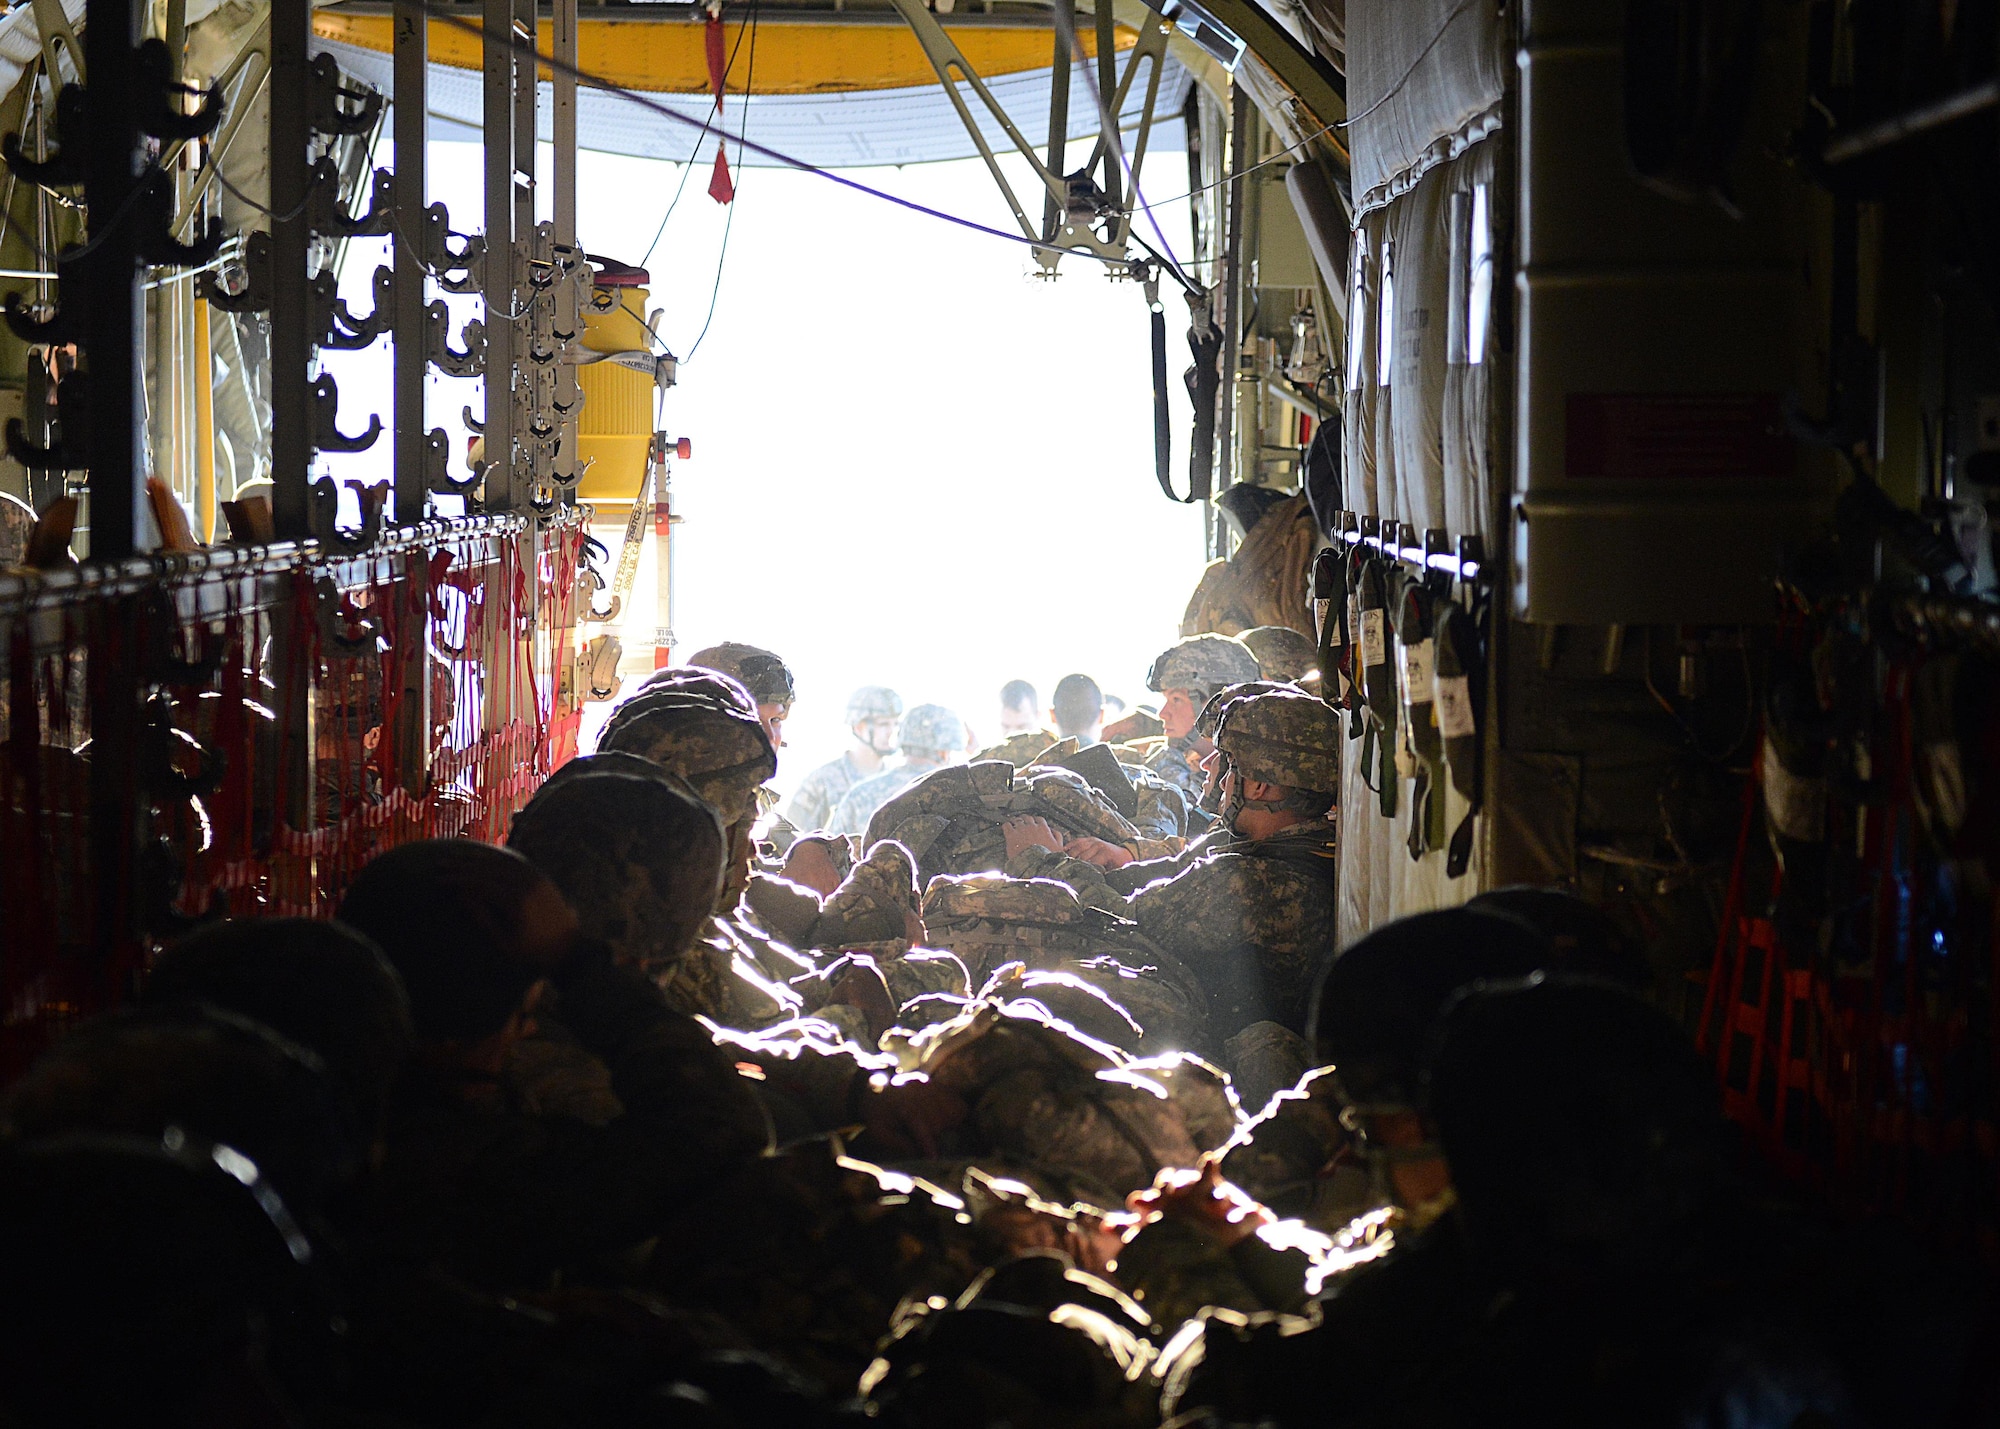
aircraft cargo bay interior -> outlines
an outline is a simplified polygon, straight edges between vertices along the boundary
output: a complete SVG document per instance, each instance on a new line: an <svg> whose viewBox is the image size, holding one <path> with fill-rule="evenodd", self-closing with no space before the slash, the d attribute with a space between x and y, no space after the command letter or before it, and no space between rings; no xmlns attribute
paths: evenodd
<svg viewBox="0 0 2000 1429"><path fill-rule="evenodd" d="M0 1427L883 1429L1841 1429L2000 1423L2000 0L0 0Z"/></svg>

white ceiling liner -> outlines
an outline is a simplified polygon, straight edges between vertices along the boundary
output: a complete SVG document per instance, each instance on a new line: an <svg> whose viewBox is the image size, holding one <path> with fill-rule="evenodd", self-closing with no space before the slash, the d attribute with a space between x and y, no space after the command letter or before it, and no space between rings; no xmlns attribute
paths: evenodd
<svg viewBox="0 0 2000 1429"><path fill-rule="evenodd" d="M1505 30L1496 0L1348 0L1346 18L1346 52L1353 191L1357 218L1411 188L1433 166L1449 160L1499 127L1508 58Z"/></svg>
<svg viewBox="0 0 2000 1429"><path fill-rule="evenodd" d="M843 168L909 164L970 157L978 153L940 85L833 94L750 96L748 139L818 167ZM578 98L579 145L584 149L680 162L688 159L713 102L705 95L647 93L645 99L694 121L678 122L610 91L580 86ZM433 64L429 73L429 134L434 140L478 140L482 108L479 74ZM1006 74L985 82L1031 146L1046 148L1051 70ZM1152 147L1161 150L1181 148L1178 123L1193 78L1171 55L1163 63ZM386 54L339 42L315 40L314 50L330 53L343 70L387 93L392 92L392 58ZM1099 127L1089 79L1078 65L1072 74L1070 139L1094 137ZM1010 146L1006 136L968 92L967 98L989 144L1003 154ZM1122 130L1137 127L1143 102L1143 71L1120 117ZM742 130L745 100L732 94L726 102L724 123L732 139ZM544 81L538 110L539 138L551 138L552 87ZM746 167L782 167L776 161L751 151L741 160ZM713 148L713 137L702 140L702 158Z"/></svg>

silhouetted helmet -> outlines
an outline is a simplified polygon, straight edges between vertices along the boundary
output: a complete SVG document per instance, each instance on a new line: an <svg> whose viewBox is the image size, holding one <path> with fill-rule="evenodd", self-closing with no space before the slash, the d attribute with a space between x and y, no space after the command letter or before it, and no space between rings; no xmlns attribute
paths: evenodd
<svg viewBox="0 0 2000 1429"><path fill-rule="evenodd" d="M1265 680L1295 681L1316 668L1317 648L1312 638L1290 627L1272 625L1256 627L1243 633L1239 639L1252 653Z"/></svg>
<svg viewBox="0 0 2000 1429"><path fill-rule="evenodd" d="M847 720L850 725L877 718L901 718L904 712L903 701L896 691L887 687L870 685L858 688L850 694L846 708Z"/></svg>
<svg viewBox="0 0 2000 1429"><path fill-rule="evenodd" d="M1298 790L1326 793L1338 792L1341 732L1337 714L1322 701L1300 693L1271 692L1253 695L1229 704L1222 713L1214 742L1244 776Z"/></svg>
<svg viewBox="0 0 2000 1429"><path fill-rule="evenodd" d="M739 642L725 642L694 653L686 660L689 666L718 671L734 678L748 690L759 705L791 706L795 698L795 684L792 674L781 658L772 652Z"/></svg>
<svg viewBox="0 0 2000 1429"><path fill-rule="evenodd" d="M757 816L756 790L776 772L776 755L765 729L754 713L746 713L735 700L690 684L646 688L616 709L600 737L599 749L640 755L683 779L731 825Z"/></svg>
<svg viewBox="0 0 2000 1429"><path fill-rule="evenodd" d="M1258 680L1262 674L1256 657L1242 640L1218 634L1201 634L1180 640L1154 660L1147 678L1147 688L1160 693L1175 689L1196 689L1211 691L1222 686Z"/></svg>
<svg viewBox="0 0 2000 1429"><path fill-rule="evenodd" d="M951 710L935 704L924 704L912 708L903 717L899 730L899 742L905 753L947 753L964 749L968 741L966 728L962 720Z"/></svg>

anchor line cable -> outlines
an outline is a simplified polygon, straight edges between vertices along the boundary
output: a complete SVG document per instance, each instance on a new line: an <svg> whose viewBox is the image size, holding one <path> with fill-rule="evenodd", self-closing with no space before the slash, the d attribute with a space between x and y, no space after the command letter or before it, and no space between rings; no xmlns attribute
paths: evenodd
<svg viewBox="0 0 2000 1429"><path fill-rule="evenodd" d="M732 190L728 213L725 222L708 309L702 328L685 360L691 362L705 339L715 315L739 195ZM750 99L753 92L758 21L760 16L760 0L752 0L750 24L750 47L747 64L742 117L739 127L737 173L745 172L742 160L751 108ZM721 143L727 146L726 130ZM739 43L743 31L739 28Z"/></svg>
<svg viewBox="0 0 2000 1429"><path fill-rule="evenodd" d="M647 266L663 237L667 225L681 198L698 157L702 145L713 126L713 120L719 109L719 105L709 109L683 168L675 193L663 215L654 237L639 264L643 268ZM744 40L745 27L740 25L724 71L725 91L728 74L733 73L736 56ZM753 10L753 27L755 15Z"/></svg>

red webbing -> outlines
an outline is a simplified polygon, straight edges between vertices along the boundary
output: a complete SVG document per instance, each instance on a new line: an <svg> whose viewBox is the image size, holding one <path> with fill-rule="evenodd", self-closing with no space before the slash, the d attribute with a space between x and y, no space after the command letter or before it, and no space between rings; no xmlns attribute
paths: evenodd
<svg viewBox="0 0 2000 1429"><path fill-rule="evenodd" d="M137 641L166 673L149 706L171 753L165 773L145 765L131 802L143 838L165 841L171 857L138 870L136 897L150 946L166 941L218 906L237 916L329 916L352 876L379 851L412 839L466 835L495 841L546 776L574 754L580 714L569 669L583 525L573 517L534 529L451 531L441 540L261 577L214 573L162 580L139 601L91 597L0 614L5 639L0 806L0 1077L17 1072L63 1020L95 1010L130 979L122 956L107 966L92 907L88 820L91 794L87 690L92 658L113 647L129 653L134 609L148 612ZM429 682L431 721L415 733L428 782L403 767L398 735L404 661L415 660Z"/></svg>

